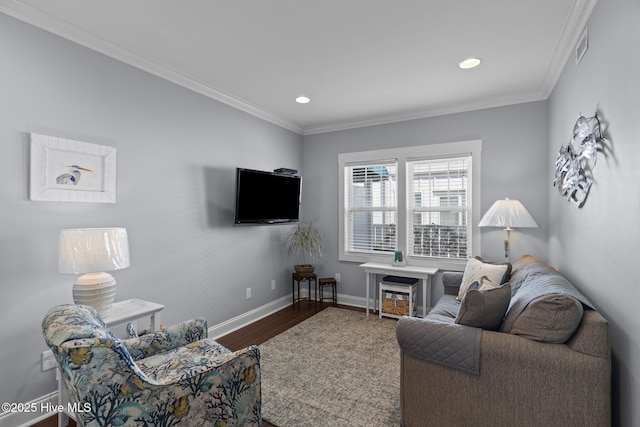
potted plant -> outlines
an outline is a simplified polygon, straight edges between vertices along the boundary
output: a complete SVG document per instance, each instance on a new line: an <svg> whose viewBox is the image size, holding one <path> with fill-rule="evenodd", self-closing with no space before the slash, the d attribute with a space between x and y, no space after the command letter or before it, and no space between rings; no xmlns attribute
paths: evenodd
<svg viewBox="0 0 640 427"><path fill-rule="evenodd" d="M323 235L319 228L311 222L299 222L297 226L288 233L285 238L285 243L288 249L289 254L295 255L303 259L303 264L293 265L297 274L312 274L315 267L308 262L318 259L322 256L322 251Z"/></svg>

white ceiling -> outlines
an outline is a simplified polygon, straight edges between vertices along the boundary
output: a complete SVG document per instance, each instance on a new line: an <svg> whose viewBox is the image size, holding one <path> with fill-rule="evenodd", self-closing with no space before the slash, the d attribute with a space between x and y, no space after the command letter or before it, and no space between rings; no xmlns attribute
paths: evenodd
<svg viewBox="0 0 640 427"><path fill-rule="evenodd" d="M565 63L571 56L597 0L186 0L115 0L103 1L71 0L0 0L0 11L41 28L301 134L309 134L545 99L550 93ZM468 56L479 56L484 62L476 69L460 70L457 63ZM311 102L305 105L296 104L293 99L300 94L310 96Z"/></svg>

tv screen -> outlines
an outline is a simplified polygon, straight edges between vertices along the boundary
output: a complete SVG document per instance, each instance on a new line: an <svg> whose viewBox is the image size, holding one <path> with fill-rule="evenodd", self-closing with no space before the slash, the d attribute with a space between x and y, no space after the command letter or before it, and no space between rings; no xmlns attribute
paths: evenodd
<svg viewBox="0 0 640 427"><path fill-rule="evenodd" d="M236 168L236 187L235 224L269 224L295 222L299 220L299 214L302 177L295 175Z"/></svg>

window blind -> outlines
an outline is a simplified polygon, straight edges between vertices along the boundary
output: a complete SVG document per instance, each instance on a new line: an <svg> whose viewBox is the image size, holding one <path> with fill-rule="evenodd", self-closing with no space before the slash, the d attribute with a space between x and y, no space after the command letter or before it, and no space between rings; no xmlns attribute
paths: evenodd
<svg viewBox="0 0 640 427"><path fill-rule="evenodd" d="M397 246L396 228L397 224L397 162L393 160L360 164L350 164L344 166L345 200L345 248L350 252L363 252L367 253L382 252L393 252Z"/></svg>
<svg viewBox="0 0 640 427"><path fill-rule="evenodd" d="M450 158L413 160L407 162L408 186L408 236L411 255L425 257L466 259L470 253L471 223L471 156Z"/></svg>

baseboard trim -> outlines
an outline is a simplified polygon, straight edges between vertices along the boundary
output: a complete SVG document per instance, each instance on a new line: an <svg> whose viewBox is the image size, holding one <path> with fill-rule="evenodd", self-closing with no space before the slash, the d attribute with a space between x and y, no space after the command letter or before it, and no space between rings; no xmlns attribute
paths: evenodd
<svg viewBox="0 0 640 427"><path fill-rule="evenodd" d="M219 338L241 328L291 305L292 305L291 295L283 297L226 321L208 328L208 335L215 339Z"/></svg>
<svg viewBox="0 0 640 427"><path fill-rule="evenodd" d="M366 309L367 306L366 301L367 301L366 297L360 297L337 293L337 301L339 304ZM369 303L369 311L377 311L378 307L376 306L377 300L370 296ZM303 289L305 290L301 290L301 297L308 297L309 293L307 289ZM417 313L422 313L422 306L417 304L416 305ZM311 295L315 298L315 292L312 291ZM325 302L327 298L325 295Z"/></svg>
<svg viewBox="0 0 640 427"><path fill-rule="evenodd" d="M366 297L357 297L355 296L338 294L338 303L345 305L366 309ZM370 311L377 311L378 307L376 306L377 300L371 299L370 297L369 308ZM422 316L422 308L423 306L416 304L416 312L418 316Z"/></svg>
<svg viewBox="0 0 640 427"><path fill-rule="evenodd" d="M231 319L208 328L208 336L216 339L235 331L280 310L292 305L291 295L286 296ZM366 298L337 293L337 300L339 304L361 308L366 308ZM300 289L300 297L305 298L309 297L309 293L308 289ZM376 309L374 300L370 298L370 310ZM311 297L315 299L315 291L311 291Z"/></svg>
<svg viewBox="0 0 640 427"><path fill-rule="evenodd" d="M288 295L243 314L208 328L208 335L216 339L250 324L282 309L292 305L291 295ZM57 412L45 412L37 411L35 412L6 412L0 413L0 427L28 427L51 416L57 416ZM40 409L58 405L58 392L54 391L30 402L26 403L27 406ZM339 304L362 308L366 308L366 298L342 294L337 294L337 300ZM307 289L301 291L301 297L309 297ZM374 308L375 300L370 300L370 309ZM316 296L312 291L312 297Z"/></svg>
<svg viewBox="0 0 640 427"><path fill-rule="evenodd" d="M34 411L6 412L0 413L0 427L28 427L40 421L53 416L57 416L57 412L40 411L40 410L54 407L58 405L57 391L50 393L30 402L24 404L26 407L34 409Z"/></svg>

